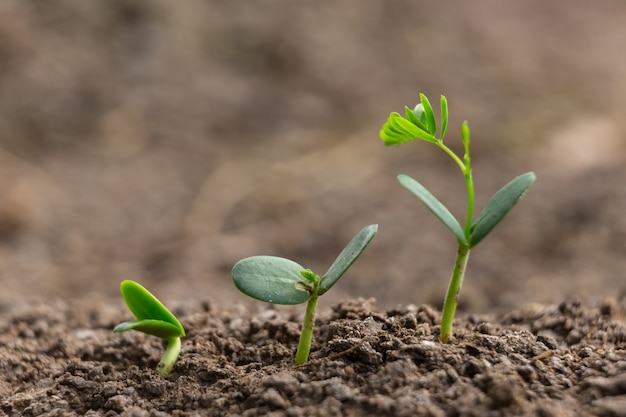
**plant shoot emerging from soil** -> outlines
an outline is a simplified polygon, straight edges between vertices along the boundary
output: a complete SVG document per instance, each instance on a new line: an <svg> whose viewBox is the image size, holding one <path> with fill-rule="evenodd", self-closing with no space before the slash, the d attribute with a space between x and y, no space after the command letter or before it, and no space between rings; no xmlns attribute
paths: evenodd
<svg viewBox="0 0 626 417"><path fill-rule="evenodd" d="M181 342L180 338L184 336L185 332L183 327L177 319L161 302L142 286L136 282L129 280L125 280L120 285L120 290L129 310L133 313L137 320L129 321L118 324L114 329L114 332L124 332L130 330L135 330L159 337L168 343L163 356L158 366L159 372L162 377L170 373L177 359L181 349Z"/></svg>
<svg viewBox="0 0 626 417"><path fill-rule="evenodd" d="M493 195L477 218L473 221L474 205L474 189L470 153L470 132L467 122L462 123L461 136L464 149L464 158L458 156L443 143L448 121L448 109L446 97L440 96L441 130L436 138L437 125L432 107L425 94L420 94L420 103L412 110L405 106L405 118L396 112L392 112L379 133L386 146L397 145L418 139L434 144L450 156L460 169L464 177L467 190L467 208L464 228L445 206L417 181L406 175L399 175L398 179L401 185L419 198L427 207L456 237L459 245L457 256L444 303L442 315L441 334L442 342L447 343L452 333L452 326L457 304L457 298L461 288L470 250L492 231L535 181L535 173L529 172L515 178Z"/></svg>
<svg viewBox="0 0 626 417"><path fill-rule="evenodd" d="M232 276L235 286L243 293L253 298L266 302L285 305L292 305L307 302L306 310L295 361L296 366L303 364L308 360L311 347L318 298L325 293L338 281L361 254L375 236L378 226L374 224L363 228L348 244L342 251L325 274L321 277L311 271L288 259L272 256L255 256L243 259L237 262L232 269Z"/></svg>

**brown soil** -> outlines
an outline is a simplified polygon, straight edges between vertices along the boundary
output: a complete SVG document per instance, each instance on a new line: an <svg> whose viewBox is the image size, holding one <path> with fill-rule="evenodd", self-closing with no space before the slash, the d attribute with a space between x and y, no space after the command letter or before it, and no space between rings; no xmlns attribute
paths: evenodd
<svg viewBox="0 0 626 417"><path fill-rule="evenodd" d="M296 316L282 308L251 311L240 306L228 310L206 303L175 309L187 331L179 361L170 375L160 379L155 369L163 349L159 339L136 332L114 335L110 329L129 314L121 309L62 304L34 307L21 312L4 312L0 338L1 396L0 410L9 416L169 416L482 416L626 416L626 326L624 306L608 300L596 308L585 307L576 299L554 306L529 305L502 316L467 316L457 322L455 339L448 346L438 342L439 312L426 305L382 311L376 310L371 299L339 303L319 318L310 362L295 369L292 363L300 326Z"/></svg>

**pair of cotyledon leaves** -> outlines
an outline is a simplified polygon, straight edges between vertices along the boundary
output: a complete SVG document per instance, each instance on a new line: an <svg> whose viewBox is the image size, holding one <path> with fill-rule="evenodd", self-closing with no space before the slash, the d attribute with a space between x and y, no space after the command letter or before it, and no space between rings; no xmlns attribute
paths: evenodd
<svg viewBox="0 0 626 417"><path fill-rule="evenodd" d="M118 324L114 329L114 332L122 332L130 330L135 330L159 337L165 340L182 337L186 334L184 328L172 313L154 296L142 286L136 282L129 280L125 280L120 285L120 289L123 297L129 309L138 320L129 321Z"/></svg>
<svg viewBox="0 0 626 417"><path fill-rule="evenodd" d="M470 248L476 246L506 215L536 180L534 172L528 172L515 178L494 194L468 230L464 230L456 219L442 203L420 183L407 175L399 175L398 179L401 185L419 198L427 207L456 237L460 243ZM441 115L442 125L439 139L435 137L437 128L434 113L430 103L424 94L420 94L420 103L412 110L405 106L405 118L395 112L390 115L380 132L380 137L387 146L397 145L410 141L419 139L434 143L442 142L447 127L448 117L448 110L446 98L441 95ZM463 123L462 132L462 139L465 144L469 144L469 129Z"/></svg>
<svg viewBox="0 0 626 417"><path fill-rule="evenodd" d="M267 302L287 305L304 303L313 297L309 271L294 261L284 258L272 256L254 256L237 261L232 270L232 277L236 287L250 297ZM378 225L374 224L365 227L354 237L342 251L325 274L320 278L318 295L322 295L326 292L339 280L365 249L377 232Z"/></svg>
<svg viewBox="0 0 626 417"><path fill-rule="evenodd" d="M471 248L477 245L505 216L535 181L535 175L532 171L516 177L492 196L485 207L473 223L467 236L456 219L444 205L416 180L406 175L399 175L398 179L401 185L414 194L423 202L432 213L436 215L447 228L452 231L460 242Z"/></svg>

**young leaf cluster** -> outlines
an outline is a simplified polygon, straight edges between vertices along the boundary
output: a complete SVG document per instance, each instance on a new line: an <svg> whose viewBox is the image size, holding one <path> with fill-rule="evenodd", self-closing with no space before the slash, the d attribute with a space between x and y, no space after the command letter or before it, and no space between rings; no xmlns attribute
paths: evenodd
<svg viewBox="0 0 626 417"><path fill-rule="evenodd" d="M468 202L466 224L463 229L460 223L442 203L420 183L409 176L401 174L397 177L401 185L419 198L427 207L455 236L459 242L471 248L477 245L506 215L529 188L535 180L535 174L531 172L521 175L511 181L499 190L488 202L483 210L476 219L472 220L474 205L474 192L471 167L470 147L470 132L467 123L462 123L461 136L465 152L463 158L458 157L453 151L444 144L444 136L447 128L448 118L448 107L446 97L441 95L441 133L436 137L437 126L433 109L428 99L424 94L420 94L420 102L413 111L405 106L405 119L398 113L392 112L380 132L380 137L387 146L397 145L415 140L422 140L435 144L451 157L459 167L465 179L468 192Z"/></svg>

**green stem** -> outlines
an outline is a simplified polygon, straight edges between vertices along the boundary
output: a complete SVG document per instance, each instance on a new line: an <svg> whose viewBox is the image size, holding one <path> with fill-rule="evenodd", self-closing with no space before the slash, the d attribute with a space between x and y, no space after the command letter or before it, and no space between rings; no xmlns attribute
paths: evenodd
<svg viewBox="0 0 626 417"><path fill-rule="evenodd" d="M453 322L457 305L457 298L461 288L470 252L470 247L463 243L459 243L459 247L456 260L455 265L445 299L443 308L441 328L441 332L440 336L443 343L447 343L452 334Z"/></svg>
<svg viewBox="0 0 626 417"><path fill-rule="evenodd" d="M467 168L462 160L449 148L441 141L438 141L437 144L444 152L452 158L459 167L464 175L466 175Z"/></svg>
<svg viewBox="0 0 626 417"><path fill-rule="evenodd" d="M319 296L319 277L314 284L312 292L312 295L307 304L304 320L302 328L295 360L295 365L301 365L308 361L313 334L313 329L315 322L316 309Z"/></svg>
<svg viewBox="0 0 626 417"><path fill-rule="evenodd" d="M469 164L469 160L468 159L467 171L464 175L466 184L467 192L467 209L465 231L464 229L466 240L469 242L471 235L471 229L473 218L473 213L475 201L475 195L472 174Z"/></svg>
<svg viewBox="0 0 626 417"><path fill-rule="evenodd" d="M471 228L473 219L474 201L475 196L474 193L474 189L471 166L470 145L470 139L469 128L465 122L462 129L463 144L464 146L464 156L463 160L465 168L463 172L466 184L468 200L467 205L467 209L465 231L466 240L469 242L471 235Z"/></svg>
<svg viewBox="0 0 626 417"><path fill-rule="evenodd" d="M456 155L452 150L445 145L442 141L438 141L437 144L446 154L450 156L459 167L465 179L467 191L468 200L466 218L465 231L466 240L469 241L469 240L473 218L474 203L475 197L469 149L469 143L465 143L465 154L463 160Z"/></svg>
<svg viewBox="0 0 626 417"><path fill-rule="evenodd" d="M167 346L163 356L157 368L159 371L161 377L168 375L171 371L179 355L181 348L181 339L178 337L167 339Z"/></svg>

